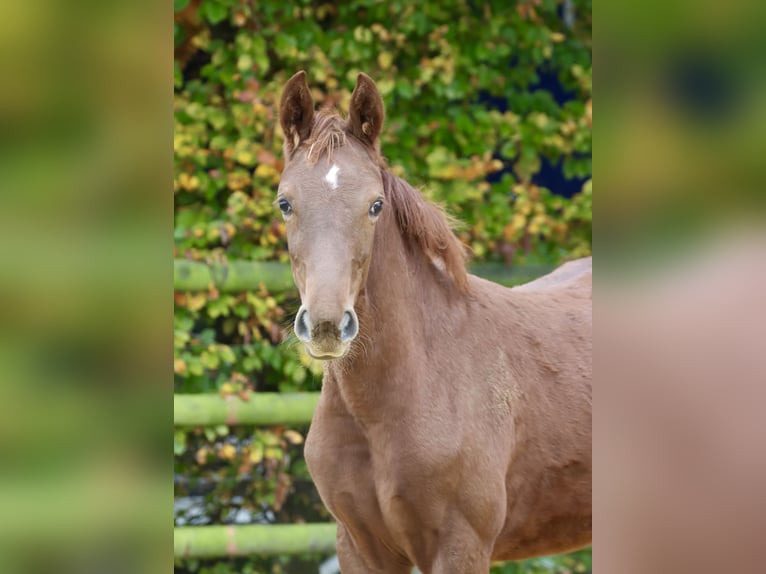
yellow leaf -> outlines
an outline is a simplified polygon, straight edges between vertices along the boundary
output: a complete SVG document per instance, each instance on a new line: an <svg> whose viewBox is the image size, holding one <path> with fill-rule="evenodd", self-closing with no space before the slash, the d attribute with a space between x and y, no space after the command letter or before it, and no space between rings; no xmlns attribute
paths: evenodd
<svg viewBox="0 0 766 574"><path fill-rule="evenodd" d="M281 460L283 457L283 451L278 447L274 446L270 446L265 448L264 456L268 459L275 460Z"/></svg>
<svg viewBox="0 0 766 574"><path fill-rule="evenodd" d="M244 150L239 152L236 156L236 160L240 163L244 165L253 165L255 162L255 156L250 151Z"/></svg>
<svg viewBox="0 0 766 574"><path fill-rule="evenodd" d="M263 445L259 444L253 444L250 451L249 460L254 464L259 464L263 459Z"/></svg>
<svg viewBox="0 0 766 574"><path fill-rule="evenodd" d="M273 177L279 173L273 166L263 163L258 165L255 171L255 176L265 178Z"/></svg>
<svg viewBox="0 0 766 574"><path fill-rule="evenodd" d="M187 308L192 311L197 311L201 309L205 305L206 301L206 297L204 293L198 293L196 294L189 294L187 298Z"/></svg>
<svg viewBox="0 0 766 574"><path fill-rule="evenodd" d="M199 187L199 179L195 176L193 176L187 173L181 173L178 178L178 184L184 189L189 191L193 191Z"/></svg>
<svg viewBox="0 0 766 574"><path fill-rule="evenodd" d="M236 191L243 189L251 183L251 181L248 175L241 173L235 172L227 174L227 185L231 190Z"/></svg>
<svg viewBox="0 0 766 574"><path fill-rule="evenodd" d="M382 69L386 70L391 66L393 59L393 55L389 52L381 52L378 56L378 63Z"/></svg>
<svg viewBox="0 0 766 574"><path fill-rule="evenodd" d="M186 363L183 359L179 358L175 358L177 359L174 359L174 372L180 374L181 374L185 373L187 368Z"/></svg>
<svg viewBox="0 0 766 574"><path fill-rule="evenodd" d="M477 257L481 257L485 254L487 250L484 244L476 241L471 246L474 253Z"/></svg>
<svg viewBox="0 0 766 574"><path fill-rule="evenodd" d="M543 129L548 125L549 121L548 116L542 113L536 113L532 115L532 120L538 128Z"/></svg>
<svg viewBox="0 0 766 574"><path fill-rule="evenodd" d="M244 72L250 70L253 66L253 60L251 56L247 54L242 54L238 59L237 64L237 68L240 72Z"/></svg>
<svg viewBox="0 0 766 574"><path fill-rule="evenodd" d="M284 438L290 443L296 445L303 443L303 436L298 432L294 430L286 430L283 434Z"/></svg>
<svg viewBox="0 0 766 574"><path fill-rule="evenodd" d="M236 455L236 448L231 444L224 444L219 451L219 455L221 459L228 460L232 460Z"/></svg>

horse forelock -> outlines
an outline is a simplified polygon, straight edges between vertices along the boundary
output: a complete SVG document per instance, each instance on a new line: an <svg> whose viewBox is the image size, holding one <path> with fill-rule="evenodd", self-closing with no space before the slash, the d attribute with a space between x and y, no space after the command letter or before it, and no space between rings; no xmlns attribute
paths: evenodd
<svg viewBox="0 0 766 574"><path fill-rule="evenodd" d="M384 166L385 162L377 147L368 144L360 140L350 133L348 127L348 120L344 118L333 108L320 109L315 115L308 137L293 147L293 153L287 154L289 158L298 148L306 151L306 161L311 165L315 165L320 158L325 157L331 161L333 154L336 150L349 144L352 140L365 150L373 162L380 166Z"/></svg>
<svg viewBox="0 0 766 574"><path fill-rule="evenodd" d="M302 147L307 150L306 159L310 164L316 163L320 157L327 155L330 160L334 151L339 148L345 145L347 141L346 128L346 121L334 111L330 110L320 110L316 115L309 136L303 144Z"/></svg>

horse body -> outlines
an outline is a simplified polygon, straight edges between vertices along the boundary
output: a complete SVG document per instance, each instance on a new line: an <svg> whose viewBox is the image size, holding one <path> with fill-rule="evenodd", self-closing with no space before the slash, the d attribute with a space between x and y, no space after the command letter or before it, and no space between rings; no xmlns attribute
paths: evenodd
<svg viewBox="0 0 766 574"><path fill-rule="evenodd" d="M591 298L590 259L569 263L552 274L514 290L466 274L461 249L440 211L423 200L418 192L379 166L379 178L364 182L371 202L379 191L387 205L371 228L359 222L356 243L367 244L350 253L345 246L339 252L351 260L352 277L342 279L341 296L350 285L358 337L349 345L341 337L351 317L336 293L322 300L308 253L316 243L315 239L304 253L299 239L311 220L302 190L326 172L342 179L361 158L375 159L374 147L366 150L353 138L336 150L331 162L307 163L312 130L291 129L290 118L304 122L283 95L283 130L295 138L285 151L295 167L283 176L285 196L295 205L296 220L304 206L302 222L292 219L294 241L289 239L294 272L306 310L307 350L334 357L324 363L323 391L306 441L305 458L321 497L338 522L338 551L344 573L406 573L415 565L425 574L487 573L492 559L516 559L571 550L591 542ZM312 214L324 210L326 217L343 210L339 220L353 226L352 200L340 193L313 200ZM298 87L286 92L301 95L306 78L295 76ZM383 119L363 115L359 118L379 127ZM361 115L352 98L351 122ZM337 265L323 272L344 276ZM369 94L372 88L366 83L360 92ZM318 327L319 316L328 318Z"/></svg>
<svg viewBox="0 0 766 574"><path fill-rule="evenodd" d="M400 322L391 328L377 320L365 352L347 364L327 366L321 399L306 444L306 460L323 499L342 525L353 543L382 573L389 562L416 563L423 572L432 572L442 547L459 554L464 563L453 572L487 572L489 559L514 559L566 551L589 543L591 534L590 419L589 355L589 291L585 275L581 284L543 292L515 292L477 278L470 278L471 294L443 306L450 321L424 322L416 318L411 327L414 336L403 335ZM402 282L378 281L375 258L368 282L402 293ZM370 307L385 308L386 294L370 288ZM414 306L425 282L419 280L411 283ZM431 297L431 312L441 306ZM556 340L576 343L556 346ZM430 275L438 270L421 269Z"/></svg>

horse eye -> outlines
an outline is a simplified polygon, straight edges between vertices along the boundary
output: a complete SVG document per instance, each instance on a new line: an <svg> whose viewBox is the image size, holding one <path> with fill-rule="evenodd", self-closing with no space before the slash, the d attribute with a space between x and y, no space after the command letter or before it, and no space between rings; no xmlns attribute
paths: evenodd
<svg viewBox="0 0 766 574"><path fill-rule="evenodd" d="M290 203L285 199L280 199L278 203L280 209L284 215L288 215L292 213L292 207Z"/></svg>
<svg viewBox="0 0 766 574"><path fill-rule="evenodd" d="M372 218L376 218L380 213L382 209L383 205L382 200L377 200L373 202L369 209L369 214Z"/></svg>

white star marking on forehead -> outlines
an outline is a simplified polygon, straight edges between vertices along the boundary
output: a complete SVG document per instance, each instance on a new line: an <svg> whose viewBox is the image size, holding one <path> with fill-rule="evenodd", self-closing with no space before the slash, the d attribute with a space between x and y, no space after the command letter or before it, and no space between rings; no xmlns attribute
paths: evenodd
<svg viewBox="0 0 766 574"><path fill-rule="evenodd" d="M340 169L337 165L333 164L333 165L325 176L325 180L329 183L332 189L337 189L338 185L338 176Z"/></svg>

